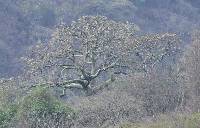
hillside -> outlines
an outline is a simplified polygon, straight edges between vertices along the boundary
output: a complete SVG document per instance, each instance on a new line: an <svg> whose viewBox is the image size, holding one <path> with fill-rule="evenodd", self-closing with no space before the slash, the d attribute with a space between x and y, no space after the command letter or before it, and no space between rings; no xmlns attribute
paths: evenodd
<svg viewBox="0 0 200 128"><path fill-rule="evenodd" d="M200 33L200 4L199 0L0 0L0 128L170 128L200 128Z"/></svg>

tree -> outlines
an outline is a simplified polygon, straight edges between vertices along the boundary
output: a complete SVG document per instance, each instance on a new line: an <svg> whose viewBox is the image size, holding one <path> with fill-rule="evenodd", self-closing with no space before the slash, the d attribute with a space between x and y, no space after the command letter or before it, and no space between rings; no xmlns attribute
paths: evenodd
<svg viewBox="0 0 200 128"><path fill-rule="evenodd" d="M168 56L177 51L180 42L175 34L161 34L141 36L137 36L136 33L137 28L136 25L129 23L122 23L109 20L105 17L101 16L83 16L75 22L68 26L62 25L55 31L50 42L46 44L40 43L31 49L31 51L28 57L24 59L29 69L30 75L41 76L46 79L42 82L47 82L52 85L56 85L65 88L77 88L82 89L88 92L101 89L108 85L108 83L114 81L114 75L129 73L135 71L148 71L148 67L153 67L156 63L160 61L166 56ZM107 82L104 84L98 84L99 86L94 85L93 82L99 79Z"/></svg>
<svg viewBox="0 0 200 128"><path fill-rule="evenodd" d="M38 128L48 128L65 127L69 128L73 127L73 120L75 119L76 115L74 109L73 109L65 104L64 104L52 95L51 90L48 89L50 88L44 87L38 87L33 90L32 90L30 94L26 96L21 100L17 110L17 117L16 121L17 123L17 127L15 123L15 128L20 128L24 127L33 128L37 127Z"/></svg>

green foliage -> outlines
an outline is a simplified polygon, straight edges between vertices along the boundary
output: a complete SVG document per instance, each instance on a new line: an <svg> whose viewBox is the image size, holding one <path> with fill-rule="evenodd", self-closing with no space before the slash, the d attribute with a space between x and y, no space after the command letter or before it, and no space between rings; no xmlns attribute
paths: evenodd
<svg viewBox="0 0 200 128"><path fill-rule="evenodd" d="M44 87L38 87L34 89L33 90L29 95L24 97L17 105L16 102L11 102L10 96L5 94L10 94L9 91L1 90L0 100L1 104L0 109L0 128L9 128L12 124L16 125L20 125L19 127L23 126L32 128L37 127L41 127L41 128L46 124L53 127L54 125L59 126L62 122L62 124L66 123L65 127L69 125L66 124L71 124L75 116L75 114L74 110L69 107L68 107L61 102L52 95L48 88Z"/></svg>
<svg viewBox="0 0 200 128"><path fill-rule="evenodd" d="M0 128L8 128L10 123L14 118L17 112L17 105L11 105L6 108L0 108Z"/></svg>
<svg viewBox="0 0 200 128"><path fill-rule="evenodd" d="M12 85L15 83L11 80L2 80L0 81L4 81L6 82L1 82L0 85L0 128L9 128L10 124L15 118L17 113L18 105L16 104L16 100L18 96L18 92L16 88Z"/></svg>
<svg viewBox="0 0 200 128"><path fill-rule="evenodd" d="M200 113L194 113L196 114L192 114L190 117L189 115L189 118L184 119L186 120L182 119L184 120L185 128L198 128L200 124Z"/></svg>
<svg viewBox="0 0 200 128"><path fill-rule="evenodd" d="M63 114L67 116L72 116L74 113L73 109L72 109L69 107L68 107L59 101L53 96L49 93L51 92L47 90L49 89L45 87L36 87L31 93L31 94L24 98L21 105L20 104L19 112L19 116L29 117L33 118L32 117L36 118L35 117L39 118L43 116L43 114L51 115L58 114Z"/></svg>

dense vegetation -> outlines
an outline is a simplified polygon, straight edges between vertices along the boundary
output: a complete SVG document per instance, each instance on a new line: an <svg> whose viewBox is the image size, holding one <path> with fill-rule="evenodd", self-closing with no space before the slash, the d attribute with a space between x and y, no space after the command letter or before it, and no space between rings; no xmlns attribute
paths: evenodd
<svg viewBox="0 0 200 128"><path fill-rule="evenodd" d="M0 1L0 14L1 18L0 25L1 30L0 33L0 70L2 78L0 80L0 128L170 128L199 128L200 124L200 45L200 34L199 27L200 9L199 2L194 0L145 0L42 0L18 0L16 1L9 0L5 1Z"/></svg>

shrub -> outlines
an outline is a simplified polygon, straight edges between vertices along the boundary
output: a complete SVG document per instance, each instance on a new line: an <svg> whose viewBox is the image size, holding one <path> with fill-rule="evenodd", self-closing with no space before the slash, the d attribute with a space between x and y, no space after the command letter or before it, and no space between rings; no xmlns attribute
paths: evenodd
<svg viewBox="0 0 200 128"><path fill-rule="evenodd" d="M15 105L12 105L8 106L4 108L0 108L0 128L9 128L11 122L14 118L16 116L17 110L17 106Z"/></svg>
<svg viewBox="0 0 200 128"><path fill-rule="evenodd" d="M37 87L32 91L30 95L26 96L22 101L19 108L18 113L18 120L19 122L18 127L23 128L23 127L27 128L35 128L35 127L39 128L60 127L60 126L71 127L73 123L72 123L75 116L75 112L71 108L66 106L57 99L51 95L51 92L45 87Z"/></svg>
<svg viewBox="0 0 200 128"><path fill-rule="evenodd" d="M10 128L11 123L14 119L16 115L18 107L17 103L16 105L16 100L18 96L18 94L17 90L14 85L14 81L10 79L11 80L4 79L0 79L0 128Z"/></svg>
<svg viewBox="0 0 200 128"><path fill-rule="evenodd" d="M109 90L102 92L102 93L95 96L91 96L82 98L79 98L79 101L76 101L75 106L78 110L79 112L77 116L76 123L76 128L106 128L111 126L115 126L122 123L123 122L128 121L133 122L141 119L143 111L141 105L141 103L135 99L135 97L128 95L125 91L117 89L113 89L115 90Z"/></svg>
<svg viewBox="0 0 200 128"><path fill-rule="evenodd" d="M200 113L196 113L194 114L193 114L187 118L185 118L184 125L185 123L185 127L183 128L199 128L200 124Z"/></svg>

